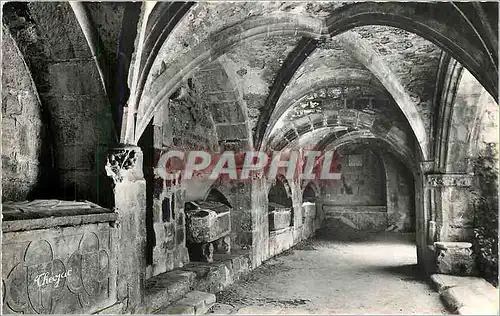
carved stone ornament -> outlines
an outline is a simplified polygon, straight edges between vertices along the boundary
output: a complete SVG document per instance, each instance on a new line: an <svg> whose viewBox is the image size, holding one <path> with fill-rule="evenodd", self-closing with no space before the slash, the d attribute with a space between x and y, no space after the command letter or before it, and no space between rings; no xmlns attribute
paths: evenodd
<svg viewBox="0 0 500 316"><path fill-rule="evenodd" d="M116 184L123 181L125 177L139 178L143 178L142 171L142 152L139 147L131 146L111 150L107 158L107 162L105 168L107 175L111 177Z"/></svg>
<svg viewBox="0 0 500 316"><path fill-rule="evenodd" d="M78 242L78 234L58 238L54 240L36 239L30 241L22 251L23 256L19 256L20 260L8 272L4 272L2 281L4 288L3 296L4 312L12 313L33 314L72 313L87 310L112 297L110 286L110 267L111 259L109 238L99 237L95 232L83 232ZM11 259L18 257L11 252L5 260ZM68 247L58 249L57 244L64 244ZM77 249L73 250L74 245L78 245ZM13 247L10 243L8 247Z"/></svg>
<svg viewBox="0 0 500 316"><path fill-rule="evenodd" d="M473 181L472 175L468 174L432 174L427 176L427 181L431 187L470 187L472 184L472 179Z"/></svg>
<svg viewBox="0 0 500 316"><path fill-rule="evenodd" d="M434 161L430 160L431 161L425 161L421 162L421 168L424 174L429 174L434 166Z"/></svg>

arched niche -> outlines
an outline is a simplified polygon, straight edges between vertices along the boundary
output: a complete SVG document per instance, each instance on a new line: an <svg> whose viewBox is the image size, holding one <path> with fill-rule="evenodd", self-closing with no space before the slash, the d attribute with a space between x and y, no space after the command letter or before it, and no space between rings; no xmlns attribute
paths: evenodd
<svg viewBox="0 0 500 316"><path fill-rule="evenodd" d="M311 182L310 183L306 185L302 194L302 201L304 202L308 202L315 203L317 199L319 192L318 188Z"/></svg>
<svg viewBox="0 0 500 316"><path fill-rule="evenodd" d="M340 179L326 181L322 187L321 202L322 211L325 217L324 227L337 238L344 239L355 239L369 233L382 232L386 230L388 221L386 186L387 182L385 168L379 152L368 147L357 144L347 144L337 148L336 171L341 174Z"/></svg>
<svg viewBox="0 0 500 316"><path fill-rule="evenodd" d="M233 207L228 200L225 195L218 190L214 188L213 188L209 190L204 200L206 201L215 202L219 202L231 208Z"/></svg>
<svg viewBox="0 0 500 316"><path fill-rule="evenodd" d="M268 199L269 232L276 231L290 227L293 227L294 217L292 195L291 187L285 177L278 175L269 188Z"/></svg>

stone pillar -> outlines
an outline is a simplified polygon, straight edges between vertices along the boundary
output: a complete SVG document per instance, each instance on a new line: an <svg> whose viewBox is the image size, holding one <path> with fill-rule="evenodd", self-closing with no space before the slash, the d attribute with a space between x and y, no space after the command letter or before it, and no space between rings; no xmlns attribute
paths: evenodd
<svg viewBox="0 0 500 316"><path fill-rule="evenodd" d="M235 250L250 250L252 243L252 206L251 202L252 198L252 186L250 180L243 181L239 180L221 179L216 183L214 183L213 187L220 191L228 200L232 207L231 214L231 233L229 234L231 239L231 248Z"/></svg>
<svg viewBox="0 0 500 316"><path fill-rule="evenodd" d="M118 300L125 303L125 312L140 313L143 299L146 264L145 250L146 244L146 183L143 173L143 158L141 148L133 146L123 146L123 147L110 150L105 168L108 176L112 178L114 182L115 210L118 214L117 224L118 228L117 248L118 254L118 269L117 284Z"/></svg>
<svg viewBox="0 0 500 316"><path fill-rule="evenodd" d="M429 240L429 224L432 219L432 209L430 205L430 188L426 176L432 170L434 163L433 161L424 161L420 163L420 170L414 175L415 179L415 202L416 222L415 224L418 262L424 265L429 261L433 254L429 252L428 245L433 243L435 240Z"/></svg>
<svg viewBox="0 0 500 316"><path fill-rule="evenodd" d="M296 179L292 180L294 181L290 181L290 187L292 195L292 205L294 214L293 215L294 239L294 244L300 241L302 236L301 231L303 224L302 198L301 181Z"/></svg>
<svg viewBox="0 0 500 316"><path fill-rule="evenodd" d="M415 219L415 227L417 251L417 259L419 263L423 263L428 259L426 254L428 242L427 237L427 226L429 210L426 206L426 201L427 191L423 179L423 175L420 173L415 176L415 210L416 214Z"/></svg>
<svg viewBox="0 0 500 316"><path fill-rule="evenodd" d="M269 250L269 231L268 208L267 194L268 190L266 177L262 174L256 174L252 180L251 209L252 235L252 258L251 262L253 268L258 267L264 260L268 259L270 255Z"/></svg>
<svg viewBox="0 0 500 316"><path fill-rule="evenodd" d="M434 236L429 235L430 238L434 237L434 241L469 241L472 237L472 233L474 217L473 208L469 189L472 184L472 175L468 174L428 174L426 177L427 186L430 192L430 204L432 219L435 223L432 223L435 228Z"/></svg>

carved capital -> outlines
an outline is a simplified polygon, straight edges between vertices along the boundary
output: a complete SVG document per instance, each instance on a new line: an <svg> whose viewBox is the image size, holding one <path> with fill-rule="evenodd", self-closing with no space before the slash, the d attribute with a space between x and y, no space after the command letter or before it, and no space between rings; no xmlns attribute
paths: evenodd
<svg viewBox="0 0 500 316"><path fill-rule="evenodd" d="M420 164L421 169L424 174L428 174L431 173L434 167L434 161L432 160L428 160L430 161L422 161Z"/></svg>
<svg viewBox="0 0 500 316"><path fill-rule="evenodd" d="M256 170L251 173L250 174L250 179L255 180L261 180L266 178L265 172L261 170Z"/></svg>
<svg viewBox="0 0 500 316"><path fill-rule="evenodd" d="M427 183L432 187L470 187L472 184L472 175L468 174L428 174L427 177Z"/></svg>
<svg viewBox="0 0 500 316"><path fill-rule="evenodd" d="M133 146L124 146L119 148L115 148L109 151L105 168L107 175L111 177L115 184L121 182L125 179L131 181L143 179L142 165L143 161L142 151L139 147Z"/></svg>

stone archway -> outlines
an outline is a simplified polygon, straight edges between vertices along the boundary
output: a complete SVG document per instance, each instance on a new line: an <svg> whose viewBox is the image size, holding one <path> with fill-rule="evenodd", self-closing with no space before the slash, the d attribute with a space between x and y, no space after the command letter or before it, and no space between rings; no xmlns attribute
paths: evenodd
<svg viewBox="0 0 500 316"><path fill-rule="evenodd" d="M142 133L162 99L172 94L176 89L180 81L187 76L207 60L215 58L221 55L227 47L241 41L276 34L282 35L289 34L314 37L323 37L324 30L316 21L302 17L298 20L293 14L284 14L278 21L264 17L257 19L250 19L243 29L239 26L237 30L228 27L219 33L215 33L204 42L199 40L200 44L183 55L181 64L177 62L175 68L168 65L148 91L148 95L140 96L141 100L136 108L140 109L136 131L137 135L133 137L134 132L131 125L127 129L127 142L136 142ZM482 72L480 64L489 63L488 54L477 53L484 60L478 61L465 54L462 46L470 46L469 39L461 36L453 40L442 34L449 34L450 30L448 25L435 16L430 19L423 12L432 11L432 6L427 4L414 7L396 6L396 12L391 6L391 15L380 13L385 11L390 7L385 4L368 5L363 4L348 6L345 11L351 11L360 13L354 17L347 16L343 14L333 15L327 20L326 24L328 31L335 35L339 32L343 32L353 27L362 25L379 24L394 26L413 32L430 40L451 53L468 67L484 82L493 82L496 77L490 74L478 75ZM466 29L471 32L470 26L458 12L457 8L452 7L453 13L458 15L460 23L467 25ZM469 47L480 51L484 49L487 53L490 49L483 45L478 48L473 46ZM494 94L496 90L492 84L486 84ZM130 115L135 116L136 109L131 109ZM419 21L415 20L415 16L419 17ZM207 51L207 45L212 48ZM438 28L433 30L432 25ZM236 30L237 36L233 35ZM407 18L411 14L412 18ZM477 31L473 36L477 36Z"/></svg>
<svg viewBox="0 0 500 316"><path fill-rule="evenodd" d="M324 181L321 197L321 202L325 217L325 224L335 236L341 239L357 238L362 235L386 231L390 228L389 214L387 209L386 186L386 172L380 154L364 146L357 146L353 144L345 144L334 149L338 157L337 162L337 171L342 175L339 180Z"/></svg>
<svg viewBox="0 0 500 316"><path fill-rule="evenodd" d="M294 220L294 212L291 188L287 180L282 175L278 175L274 181L270 185L267 196L268 200L269 231L275 231L287 228L293 226Z"/></svg>

